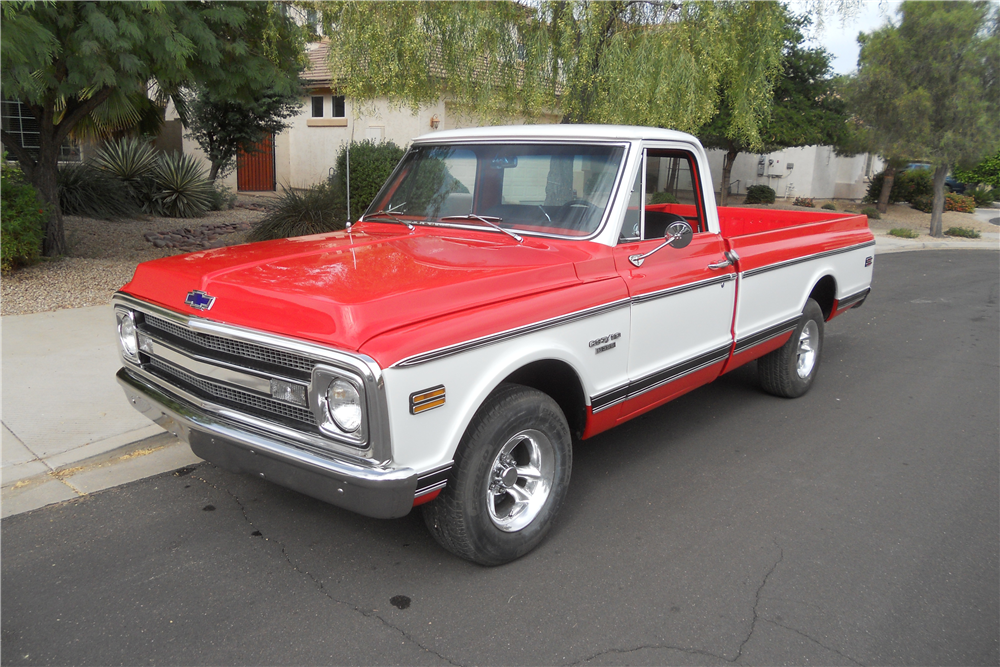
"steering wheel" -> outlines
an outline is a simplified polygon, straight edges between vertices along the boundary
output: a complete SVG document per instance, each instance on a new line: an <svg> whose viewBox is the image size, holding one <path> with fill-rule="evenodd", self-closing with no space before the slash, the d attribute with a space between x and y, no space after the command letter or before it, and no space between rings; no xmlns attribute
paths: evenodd
<svg viewBox="0 0 1000 667"><path fill-rule="evenodd" d="M559 217L560 221L567 223L568 228L579 228L584 220L588 219L591 212L597 208L592 202L582 199L571 199L559 207Z"/></svg>

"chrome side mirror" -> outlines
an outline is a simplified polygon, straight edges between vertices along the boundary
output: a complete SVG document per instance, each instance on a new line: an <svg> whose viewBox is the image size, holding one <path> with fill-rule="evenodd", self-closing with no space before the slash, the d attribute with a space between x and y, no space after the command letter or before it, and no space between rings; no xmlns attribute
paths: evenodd
<svg viewBox="0 0 1000 667"><path fill-rule="evenodd" d="M674 248L680 249L689 245L693 236L693 230L689 223L681 221L677 221L672 223L668 226L665 234L663 243L645 254L629 256L629 260L635 267L640 267L645 259L668 245Z"/></svg>

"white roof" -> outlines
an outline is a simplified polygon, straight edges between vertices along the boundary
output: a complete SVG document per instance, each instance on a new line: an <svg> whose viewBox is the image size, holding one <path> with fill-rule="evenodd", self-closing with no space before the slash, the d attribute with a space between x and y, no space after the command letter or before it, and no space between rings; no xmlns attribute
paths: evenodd
<svg viewBox="0 0 1000 667"><path fill-rule="evenodd" d="M647 140L681 141L698 145L697 139L686 133L658 128L637 126L575 124L533 124L528 125L494 126L440 131L422 135L413 140L413 144L476 140L491 141L510 141L520 139L535 139L624 140L630 141Z"/></svg>

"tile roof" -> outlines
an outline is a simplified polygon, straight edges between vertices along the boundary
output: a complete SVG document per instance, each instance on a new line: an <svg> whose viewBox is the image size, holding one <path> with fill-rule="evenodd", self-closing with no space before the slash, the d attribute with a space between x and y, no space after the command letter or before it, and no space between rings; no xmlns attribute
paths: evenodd
<svg viewBox="0 0 1000 667"><path fill-rule="evenodd" d="M333 77L329 62L329 58L331 43L329 39L323 39L322 41L311 43L306 46L308 61L308 66L301 76L306 82L328 86L332 84Z"/></svg>

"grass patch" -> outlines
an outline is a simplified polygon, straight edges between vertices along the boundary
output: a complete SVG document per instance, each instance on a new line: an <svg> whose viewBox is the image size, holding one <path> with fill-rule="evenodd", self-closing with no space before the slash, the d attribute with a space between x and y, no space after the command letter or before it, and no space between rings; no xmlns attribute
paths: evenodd
<svg viewBox="0 0 1000 667"><path fill-rule="evenodd" d="M894 228L888 231L889 235L902 238L913 239L918 237L919 233L914 230L906 228Z"/></svg>
<svg viewBox="0 0 1000 667"><path fill-rule="evenodd" d="M975 239L981 238L981 235L979 231L962 227L949 227L944 233L948 236L952 236Z"/></svg>

